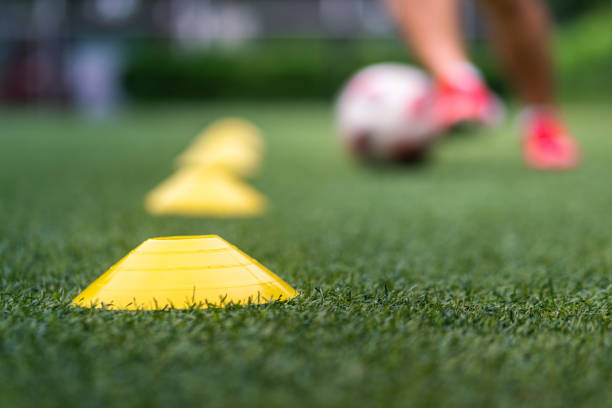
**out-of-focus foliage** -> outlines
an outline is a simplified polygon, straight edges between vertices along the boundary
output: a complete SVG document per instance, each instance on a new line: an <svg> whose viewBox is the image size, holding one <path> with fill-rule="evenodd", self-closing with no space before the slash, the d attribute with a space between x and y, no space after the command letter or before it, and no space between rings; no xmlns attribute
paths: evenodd
<svg viewBox="0 0 612 408"><path fill-rule="evenodd" d="M589 13L561 32L557 46L559 58L559 67L564 90L568 93L584 96L609 95L612 90L612 6Z"/></svg>
<svg viewBox="0 0 612 408"><path fill-rule="evenodd" d="M334 95L345 80L354 72L365 65L387 61L412 62L400 40L374 40L285 39L260 41L241 48L210 48L202 50L177 50L166 44L151 44L140 46L132 53L125 76L125 84L129 95L138 100L189 99L212 99L253 98L260 99L293 98L328 98ZM565 90L570 94L601 95L612 88L612 7L600 7L585 13L560 29L558 43L561 82ZM505 81L487 47L480 43L473 46L472 55L493 89L502 94L506 93ZM571 0L556 8L560 13L564 10L582 11L592 7L592 3L580 7Z"/></svg>
<svg viewBox="0 0 612 408"><path fill-rule="evenodd" d="M296 39L262 41L240 49L218 49L199 51L178 51L165 46L146 46L135 52L125 77L125 84L129 94L139 99L192 99L205 98L209 99L224 98L273 98L282 97L299 98L328 97L333 95L350 74L361 66L387 60L406 61L408 57L399 42L369 40L365 41L340 41Z"/></svg>
<svg viewBox="0 0 612 408"><path fill-rule="evenodd" d="M290 98L294 99L327 98L333 96L352 73L366 65L389 61L415 63L399 41L379 40L345 41L339 40L333 41L317 39L264 40L243 49L218 49L199 51L178 51L164 45L149 45L141 47L134 52L125 75L125 85L129 95L139 100L256 98L261 99ZM482 46L477 45L474 50L476 60L494 89L503 93L503 81L495 67L493 60Z"/></svg>
<svg viewBox="0 0 612 408"><path fill-rule="evenodd" d="M570 20L586 12L603 7L604 6L612 4L611 0L549 0L548 2L557 18L562 21Z"/></svg>

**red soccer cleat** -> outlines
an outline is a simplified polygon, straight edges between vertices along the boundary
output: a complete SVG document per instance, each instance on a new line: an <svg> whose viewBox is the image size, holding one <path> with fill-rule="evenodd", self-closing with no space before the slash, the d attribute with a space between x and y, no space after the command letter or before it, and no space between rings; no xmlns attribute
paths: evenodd
<svg viewBox="0 0 612 408"><path fill-rule="evenodd" d="M500 122L504 115L504 108L501 100L490 91L477 71L470 67L465 67L453 81L439 80L435 91L437 116L441 129L448 129L463 123L470 123L487 126L494 125Z"/></svg>
<svg viewBox="0 0 612 408"><path fill-rule="evenodd" d="M526 114L524 121L524 128L523 153L526 164L533 169L542 170L566 170L574 168L579 164L580 156L578 145L562 124L558 117L549 111L536 111Z"/></svg>

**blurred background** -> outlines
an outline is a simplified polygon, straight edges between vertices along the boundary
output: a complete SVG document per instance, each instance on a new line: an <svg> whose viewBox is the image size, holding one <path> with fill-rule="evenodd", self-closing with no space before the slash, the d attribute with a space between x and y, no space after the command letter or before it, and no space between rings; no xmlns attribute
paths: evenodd
<svg viewBox="0 0 612 408"><path fill-rule="evenodd" d="M0 0L0 103L6 105L48 105L72 108L87 115L102 116L109 114L126 102L154 102L186 100L274 99L329 99L350 74L364 65L386 60L409 61L410 57L396 37L391 23L378 0L12 0ZM550 0L559 28L557 37L560 80L564 94L573 96L606 97L612 89L612 0ZM486 33L474 3L466 0L463 4L464 27L471 42L473 55L494 88L501 93L506 92L498 70L486 47Z"/></svg>

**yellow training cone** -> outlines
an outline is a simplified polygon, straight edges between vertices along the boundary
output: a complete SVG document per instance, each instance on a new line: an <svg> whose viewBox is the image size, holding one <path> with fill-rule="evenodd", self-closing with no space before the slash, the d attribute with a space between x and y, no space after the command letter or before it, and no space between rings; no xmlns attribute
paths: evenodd
<svg viewBox="0 0 612 408"><path fill-rule="evenodd" d="M263 145L260 134L256 127L248 122L241 119L222 119L204 130L177 160L179 166L222 167L239 174L248 176L253 174L260 165L262 148Z"/></svg>
<svg viewBox="0 0 612 408"><path fill-rule="evenodd" d="M180 169L149 193L145 203L147 210L154 214L161 214L228 217L239 216L253 216L262 214L266 207L266 198L254 189L228 173L219 169L203 169L193 166Z"/></svg>
<svg viewBox="0 0 612 408"><path fill-rule="evenodd" d="M276 300L288 300L298 295L294 289L279 277L238 249L216 235L194 236L155 238L147 240L118 262L91 284L72 301L74 306L132 310L138 309L157 310L168 308L184 309L193 307L224 306L232 304L266 303Z"/></svg>
<svg viewBox="0 0 612 408"><path fill-rule="evenodd" d="M237 118L223 118L214 122L202 131L196 138L191 147L210 141L220 139L229 139L238 141L244 146L254 150L261 151L263 147L263 143L259 129L253 124L245 119Z"/></svg>

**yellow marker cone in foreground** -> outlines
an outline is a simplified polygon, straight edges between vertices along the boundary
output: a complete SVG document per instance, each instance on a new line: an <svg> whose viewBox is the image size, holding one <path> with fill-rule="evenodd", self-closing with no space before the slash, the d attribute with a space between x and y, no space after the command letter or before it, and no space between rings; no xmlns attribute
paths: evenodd
<svg viewBox="0 0 612 408"><path fill-rule="evenodd" d="M228 217L241 216L253 216L262 214L266 208L266 199L259 192L228 173L219 169L202 169L195 166L180 169L149 193L145 203L147 210L154 214L161 214Z"/></svg>
<svg viewBox="0 0 612 408"><path fill-rule="evenodd" d="M75 306L113 309L118 310L158 310L170 308L184 309L193 307L206 308L212 305L220 307L232 304L267 303L271 301L292 299L299 294L290 285L253 259L215 234L205 236L194 236L155 238L147 240L118 262L91 284L72 301Z"/></svg>
<svg viewBox="0 0 612 408"><path fill-rule="evenodd" d="M217 121L202 132L190 146L177 158L178 166L222 167L235 173L246 176L253 175L260 165L263 145L259 131L255 126L244 120L231 118Z"/></svg>

